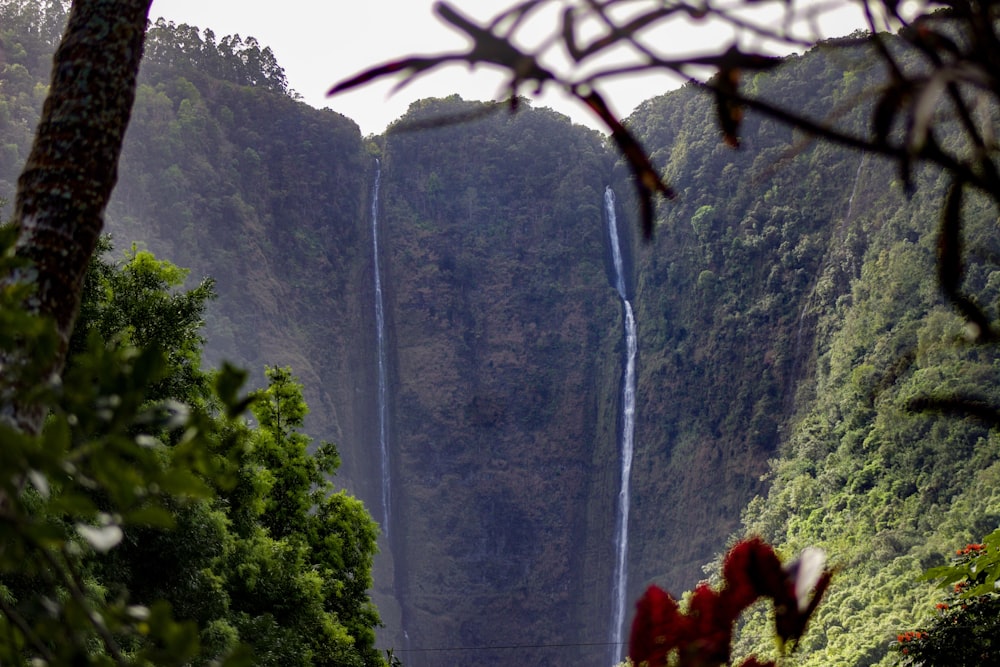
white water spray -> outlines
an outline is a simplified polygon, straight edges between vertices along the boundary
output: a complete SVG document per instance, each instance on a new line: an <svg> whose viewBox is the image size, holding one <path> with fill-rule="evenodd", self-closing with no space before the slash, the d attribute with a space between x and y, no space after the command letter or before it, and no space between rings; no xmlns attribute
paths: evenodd
<svg viewBox="0 0 1000 667"><path fill-rule="evenodd" d="M621 461L621 476L616 515L615 550L615 563L612 592L612 615L610 639L612 664L618 662L622 655L627 589L627 566L630 489L630 478L634 446L636 386L636 372L637 334L632 306L627 297L625 275L616 220L615 194L609 185L605 191L604 201L615 272L615 286L622 301L624 317L624 333L627 353L625 370L622 382L622 405L623 411L619 441Z"/></svg>
<svg viewBox="0 0 1000 667"><path fill-rule="evenodd" d="M378 207L381 173L381 162L376 158L376 168L372 194L371 209L375 298L375 308L377 351L377 405L381 483L382 521L381 525L383 533L388 540L390 533L390 523L389 519L391 482L389 459L388 432L387 371L385 335L385 324L381 270L380 266L378 212Z"/></svg>

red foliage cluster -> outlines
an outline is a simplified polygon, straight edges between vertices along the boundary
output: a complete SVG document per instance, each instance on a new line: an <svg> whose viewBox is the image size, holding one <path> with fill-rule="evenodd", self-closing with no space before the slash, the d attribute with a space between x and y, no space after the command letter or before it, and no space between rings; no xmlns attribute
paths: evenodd
<svg viewBox="0 0 1000 667"><path fill-rule="evenodd" d="M897 635L897 640L900 644L904 644L908 642L916 641L927 638L928 634L927 632L919 631L909 631ZM907 656L910 652L908 647L905 646L901 648L901 653Z"/></svg>
<svg viewBox="0 0 1000 667"><path fill-rule="evenodd" d="M774 602L776 631L782 643L797 640L803 633L807 623L829 584L831 573L823 568L822 552L813 550L784 569L772 547L756 537L737 543L728 553L723 564L723 587L717 591L703 581L694 592L684 613L670 594L656 586L651 586L637 604L637 612L631 631L629 656L638 665L644 663L651 667L666 667L670 654L676 654L679 667L717 667L729 663L734 624L741 613L760 598L771 598ZM762 663L751 657L742 663L742 667L774 667L773 661Z"/></svg>
<svg viewBox="0 0 1000 667"><path fill-rule="evenodd" d="M956 555L960 556L967 555L971 553L976 553L981 551L986 547L982 544L976 544L975 543L966 545L963 549L956 550Z"/></svg>

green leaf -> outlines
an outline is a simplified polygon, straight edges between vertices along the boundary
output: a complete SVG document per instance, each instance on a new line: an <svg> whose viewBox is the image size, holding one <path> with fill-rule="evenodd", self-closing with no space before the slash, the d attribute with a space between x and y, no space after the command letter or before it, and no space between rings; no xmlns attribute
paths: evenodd
<svg viewBox="0 0 1000 667"><path fill-rule="evenodd" d="M176 520L173 514L163 507L155 505L149 505L138 509L127 512L123 516L124 523L128 525L140 525L165 529L172 529L176 527Z"/></svg>
<svg viewBox="0 0 1000 667"><path fill-rule="evenodd" d="M227 416L231 419L236 417L244 411L252 400L250 397L239 398L238 394L245 382L247 377L246 371L236 368L225 361L222 367L216 374L214 382L216 392L226 409Z"/></svg>

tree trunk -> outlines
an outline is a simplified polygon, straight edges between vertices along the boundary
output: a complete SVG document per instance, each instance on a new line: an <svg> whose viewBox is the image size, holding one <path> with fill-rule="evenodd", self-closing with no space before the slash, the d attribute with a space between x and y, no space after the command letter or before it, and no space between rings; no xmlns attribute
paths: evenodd
<svg viewBox="0 0 1000 667"><path fill-rule="evenodd" d="M14 217L19 233L15 254L31 261L32 267L21 276L36 287L26 306L31 312L51 317L56 325L60 343L49 368L51 374L61 373L80 300L83 278L103 226L103 214L117 179L118 160L135 95L136 80L144 43L151 0L74 0L63 37L54 57L51 85L27 163L18 181ZM15 404L12 408L15 425L28 432L37 432L45 415Z"/></svg>

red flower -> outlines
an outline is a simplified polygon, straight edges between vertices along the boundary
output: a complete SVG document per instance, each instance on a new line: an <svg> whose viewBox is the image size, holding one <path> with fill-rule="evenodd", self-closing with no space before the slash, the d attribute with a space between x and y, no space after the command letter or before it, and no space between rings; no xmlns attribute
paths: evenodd
<svg viewBox="0 0 1000 667"><path fill-rule="evenodd" d="M729 663L731 638L734 620L725 609L720 596L706 582L702 582L696 588L691 598L688 610L690 637L682 639L680 643L681 655L681 664L706 665L720 665Z"/></svg>
<svg viewBox="0 0 1000 667"><path fill-rule="evenodd" d="M722 570L724 586L717 592L704 581L694 590L686 614L681 614L675 600L666 592L652 585L637 603L637 612L631 630L629 656L636 664L647 663L648 667L666 667L670 658L680 667L716 667L729 664L733 627L741 612L761 597L771 597L774 603L776 631L781 642L796 640L803 634L808 621L829 585L832 573L825 568L825 556L820 549L805 549L798 560L783 569L774 549L757 537L737 543L725 557ZM751 656L740 667L776 667L774 662L760 662ZM910 636L899 635L899 641L909 640Z"/></svg>
<svg viewBox="0 0 1000 667"><path fill-rule="evenodd" d="M750 656L745 661L741 663L740 667L776 667L776 663L772 661L763 662L759 662L755 656Z"/></svg>
<svg viewBox="0 0 1000 667"><path fill-rule="evenodd" d="M667 657L670 652L686 634L684 630L685 620L678 612L677 603L667 592L652 584L637 604L637 612L631 628L629 655L635 664L648 662L649 667L659 667L667 665Z"/></svg>
<svg viewBox="0 0 1000 667"><path fill-rule="evenodd" d="M725 613L735 620L743 610L754 602L761 596L787 595L788 580L779 560L772 547L756 537L738 542L730 551L724 560L722 572L725 583L721 596Z"/></svg>

